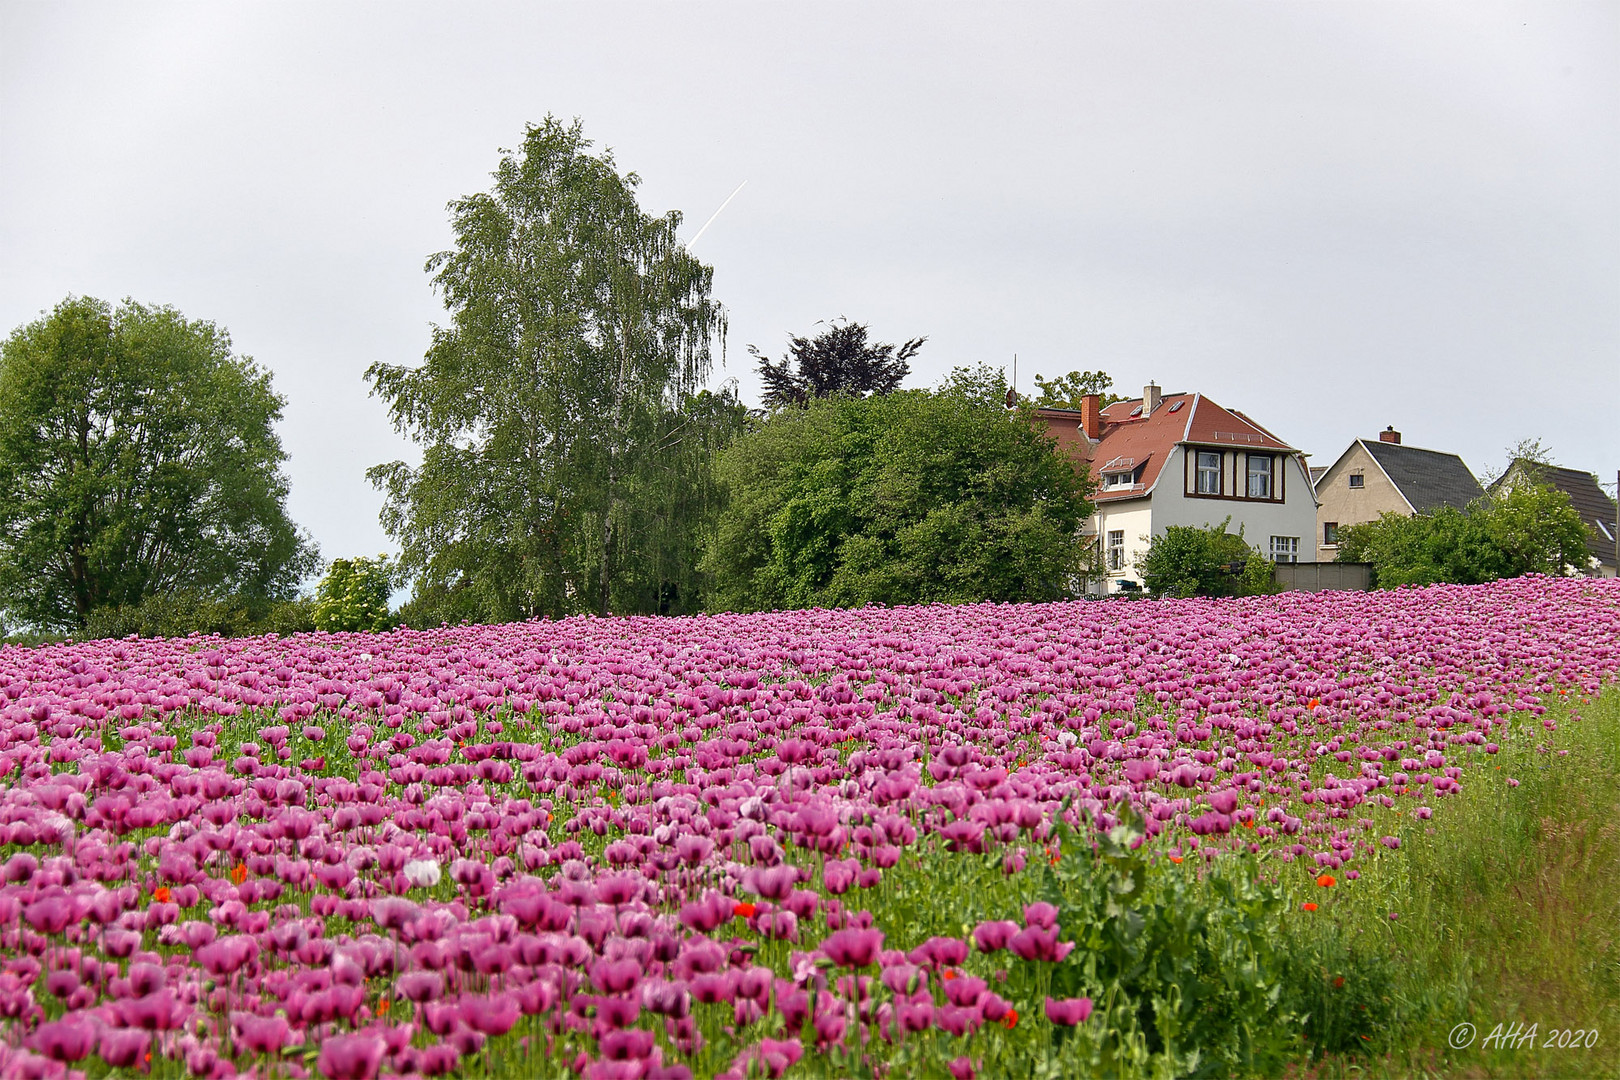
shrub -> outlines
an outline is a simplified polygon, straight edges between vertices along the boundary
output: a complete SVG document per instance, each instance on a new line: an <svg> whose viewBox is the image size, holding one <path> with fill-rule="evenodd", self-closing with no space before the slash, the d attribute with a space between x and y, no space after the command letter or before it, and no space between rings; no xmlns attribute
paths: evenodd
<svg viewBox="0 0 1620 1080"><path fill-rule="evenodd" d="M1473 502L1464 511L1447 506L1422 515L1383 514L1378 520L1351 526L1342 532L1338 561L1371 563L1373 584L1382 588L1443 583L1474 584L1536 572L1560 576L1585 569L1589 556L1585 547L1586 528L1565 492L1543 485L1513 484Z"/></svg>
<svg viewBox="0 0 1620 1080"><path fill-rule="evenodd" d="M1244 596L1276 592L1272 562L1244 541L1241 526L1237 535L1227 532L1229 517L1218 525L1194 526L1168 526L1163 534L1153 537L1147 551L1139 558L1137 567L1147 591L1157 596L1187 597L1196 596Z"/></svg>
<svg viewBox="0 0 1620 1080"><path fill-rule="evenodd" d="M324 631L375 632L393 625L388 604L398 572L385 554L375 558L335 559L317 587L313 610L315 628Z"/></svg>
<svg viewBox="0 0 1620 1080"><path fill-rule="evenodd" d="M274 633L283 635L314 630L313 603L305 598L281 601L251 600L238 596L215 598L191 592L180 591L149 594L139 604L110 606L92 610L83 633L86 640L128 637L183 637L195 633L237 637Z"/></svg>

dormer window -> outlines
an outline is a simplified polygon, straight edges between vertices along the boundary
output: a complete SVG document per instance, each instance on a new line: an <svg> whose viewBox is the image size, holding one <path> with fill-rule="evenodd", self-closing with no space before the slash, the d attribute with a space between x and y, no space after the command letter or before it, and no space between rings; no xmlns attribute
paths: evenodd
<svg viewBox="0 0 1620 1080"><path fill-rule="evenodd" d="M1104 473L1104 490L1112 490L1133 487L1134 479L1134 473L1130 471Z"/></svg>

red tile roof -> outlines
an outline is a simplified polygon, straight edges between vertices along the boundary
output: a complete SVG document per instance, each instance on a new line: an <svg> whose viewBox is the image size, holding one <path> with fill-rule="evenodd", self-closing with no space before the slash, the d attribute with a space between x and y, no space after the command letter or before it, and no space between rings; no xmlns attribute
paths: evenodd
<svg viewBox="0 0 1620 1080"><path fill-rule="evenodd" d="M1095 492L1094 500L1109 501L1143 496L1152 490L1163 467L1176 446L1183 443L1238 449L1269 449L1291 454L1298 452L1240 412L1225 409L1201 394L1166 394L1150 416L1140 417L1141 398L1117 402L1102 410L1103 425L1099 444L1087 455L1100 483L1102 471L1123 471L1125 466L1142 470L1131 488Z"/></svg>

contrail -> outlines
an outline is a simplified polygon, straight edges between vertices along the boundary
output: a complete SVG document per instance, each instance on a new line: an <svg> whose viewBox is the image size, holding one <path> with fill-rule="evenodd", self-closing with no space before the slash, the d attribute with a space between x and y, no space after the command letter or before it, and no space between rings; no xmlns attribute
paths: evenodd
<svg viewBox="0 0 1620 1080"><path fill-rule="evenodd" d="M728 197L703 225L691 239L687 241L684 245L688 251L703 234L726 207L731 202L747 183L746 178Z"/></svg>

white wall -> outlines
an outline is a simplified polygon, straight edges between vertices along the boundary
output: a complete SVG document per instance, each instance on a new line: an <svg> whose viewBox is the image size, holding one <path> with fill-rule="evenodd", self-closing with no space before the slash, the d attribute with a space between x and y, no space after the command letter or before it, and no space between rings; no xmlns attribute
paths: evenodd
<svg viewBox="0 0 1620 1080"><path fill-rule="evenodd" d="M1298 558L1308 561L1314 558L1317 509L1308 474L1295 456L1282 457L1279 472L1286 474L1283 489L1286 501L1279 503L1226 499L1189 498L1184 495L1184 447L1176 447L1160 472L1151 498L1099 504L1093 519L1105 558L1107 531L1124 530L1126 570L1108 572L1099 590L1108 595L1119 591L1118 579L1141 580L1134 561L1146 551L1151 536L1162 535L1170 525L1199 527L1217 524L1230 513L1229 531L1235 533L1242 527L1245 541L1268 555L1271 535L1298 537ZM1234 467L1230 459L1237 456L1228 452L1226 466L1230 474ZM1228 475L1228 491L1238 478Z"/></svg>

